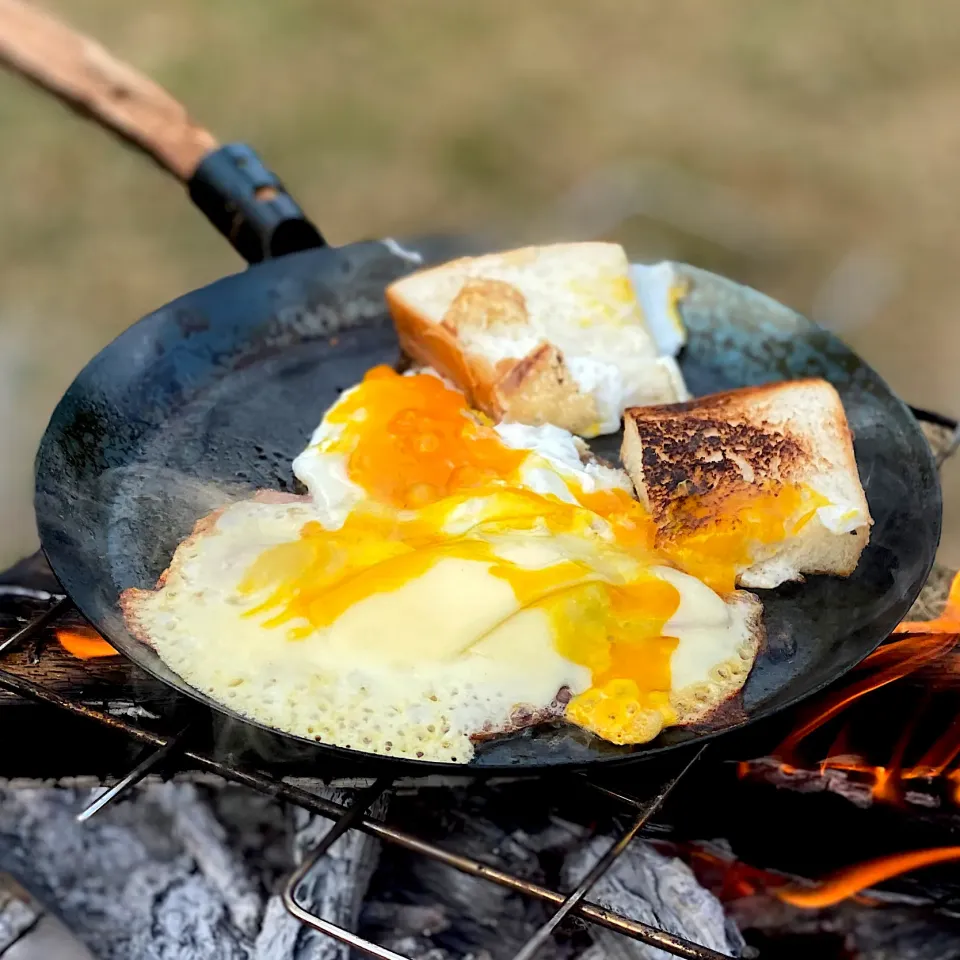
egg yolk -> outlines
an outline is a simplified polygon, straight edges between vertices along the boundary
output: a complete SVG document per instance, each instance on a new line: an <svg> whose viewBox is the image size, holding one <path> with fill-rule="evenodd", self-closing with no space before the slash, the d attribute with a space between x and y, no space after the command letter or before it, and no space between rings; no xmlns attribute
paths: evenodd
<svg viewBox="0 0 960 960"><path fill-rule="evenodd" d="M806 492L788 487L772 489L726 509L724 520L711 521L710 504L688 500L666 530L659 530L642 505L621 488L587 491L573 479L565 481L576 502L534 492L522 483L522 468L532 453L507 447L488 420L468 407L465 397L432 375L401 376L388 367L377 367L330 411L325 422L336 428L319 445L320 452L344 454L348 478L368 495L335 531L314 520L304 525L297 540L267 548L248 569L238 589L256 601L245 615L264 617L264 627L285 627L288 639L298 641L334 623L346 610L374 594L398 590L447 558L483 563L488 574L508 582L516 598L515 614L536 607L548 617L555 647L564 658L589 670L592 684L567 704L566 717L616 744L645 742L677 719L670 705L672 655L679 641L664 632L680 603L679 590L649 569L665 562L695 575L719 592L732 590L738 563L749 562L751 545L774 542L810 518L818 505ZM535 566L508 560L510 545L546 544L548 561Z"/></svg>
<svg viewBox="0 0 960 960"><path fill-rule="evenodd" d="M740 495L725 498L722 503L711 502L709 497L688 497L677 503L671 516L656 536L656 546L675 566L703 581L717 593L724 594L734 591L737 573L751 565L763 547L779 543L800 531L815 515L819 508L830 503L826 498L803 485L771 483Z"/></svg>
<svg viewBox="0 0 960 960"><path fill-rule="evenodd" d="M288 639L299 640L331 624L348 609L370 595L398 589L446 557L482 562L491 576L507 580L517 600L514 615L535 607L548 615L557 652L571 661L590 670L594 685L603 687L602 703L576 697L569 706L577 723L615 742L636 742L640 719L656 714L658 731L669 720L670 658L677 641L662 637L663 626L680 605L677 588L641 568L621 547L590 532L592 513L579 506L527 491L500 489L482 498L479 520L464 534L452 537L442 531L443 520L474 495L455 496L420 511L394 512L377 508L353 510L339 530L328 530L314 520L304 525L297 540L272 546L258 557L239 584L241 594L258 595L259 603L247 612L247 616L265 616L264 627L286 626ZM543 567L525 567L501 557L502 544L519 533L545 539L573 535L588 545L580 555L557 559Z"/></svg>
<svg viewBox="0 0 960 960"><path fill-rule="evenodd" d="M526 452L505 447L487 419L469 408L463 393L449 389L441 380L429 374L402 377L389 367L381 366L368 371L360 388L336 405L327 417L328 423L342 426L340 433L320 450L348 454L348 476L375 499L398 508L420 508L464 489L480 487L492 480L512 476L526 457Z"/></svg>
<svg viewBox="0 0 960 960"><path fill-rule="evenodd" d="M577 483L568 483L568 487L581 505L606 520L612 527L618 543L638 551L652 553L655 547L656 535L656 527L652 519L642 505L623 489L617 488L602 489L586 492Z"/></svg>

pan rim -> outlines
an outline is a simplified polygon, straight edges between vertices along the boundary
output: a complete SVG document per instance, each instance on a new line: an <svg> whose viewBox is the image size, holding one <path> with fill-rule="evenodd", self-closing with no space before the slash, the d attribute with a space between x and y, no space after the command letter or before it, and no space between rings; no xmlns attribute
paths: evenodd
<svg viewBox="0 0 960 960"><path fill-rule="evenodd" d="M896 602L870 623L870 629L878 634L873 644L864 644L858 656L831 677L818 681L808 690L757 708L753 714L719 728L700 732L681 743L645 744L633 752L551 762L538 758L505 764L477 762L477 757L464 764L395 757L314 741L306 737L288 733L237 712L202 693L170 669L179 682L173 683L126 650L126 638L113 644L130 662L166 685L200 703L209 710L303 747L312 748L317 755L306 763L341 762L350 765L366 764L418 771L424 775L441 774L448 777L537 776L574 770L610 768L652 760L672 751L691 749L776 715L813 696L847 673L884 642L894 626L901 620L919 594L933 566L942 528L942 493L932 451L923 440L933 480L935 516L929 518L936 534L929 555L915 580ZM94 624L99 616L74 596L67 582L73 579L54 551L47 548L55 538L46 530L38 508L37 516L42 548L55 575L79 611ZM883 378L835 335L800 314L795 314L810 328L819 331L857 360L897 405L901 416L919 432L919 425L906 403L891 389ZM164 311L203 292L215 295L217 286L270 268L279 261L260 264L187 293L142 318L121 334L115 340ZM97 354L78 374L57 405L38 450L36 461L36 499L41 493L40 471L50 437L50 428L69 395L101 353ZM683 265L685 270L728 282L784 311L785 306L762 292L701 269ZM319 251L310 251L283 260L316 255ZM417 242L404 241L405 246L417 250Z"/></svg>

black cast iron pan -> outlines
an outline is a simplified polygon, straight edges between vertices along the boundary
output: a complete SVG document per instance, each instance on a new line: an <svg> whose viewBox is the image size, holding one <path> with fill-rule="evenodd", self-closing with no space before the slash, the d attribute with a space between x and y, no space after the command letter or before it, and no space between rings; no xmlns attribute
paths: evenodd
<svg viewBox="0 0 960 960"><path fill-rule="evenodd" d="M382 241L329 248L248 147L217 148L163 92L115 64L110 69L123 71L124 134L187 182L192 196L249 261L264 261L174 301L134 324L85 366L59 404L43 438L36 461L36 511L42 546L65 590L91 623L136 664L248 732L256 728L186 684L127 631L117 610L118 593L129 586L151 587L197 518L231 497L261 488L291 489L290 463L340 389L356 382L371 365L398 361L398 349L382 296L386 283L418 266L471 250L464 240ZM912 415L875 372L828 332L759 293L703 271L683 267L692 288L681 309L690 335L681 366L694 394L796 377L823 376L839 389L855 436L857 460L875 522L870 543L851 579L820 577L763 594L767 640L738 703L706 728L669 729L650 745L616 747L560 724L484 744L470 767L386 759L282 735L267 737L277 750L290 745L328 766L333 760L365 771L534 774L567 766L592 767L647 758L771 715L824 687L875 648L909 609L931 568L940 533L940 493L933 457ZM89 71L49 80L51 57L17 49L20 70L67 94L116 128L109 83L91 88ZM140 101L164 100L178 137L146 122ZM44 19L40 26L62 46L78 42L63 28ZM36 17L10 0L1 0L0 27L5 12ZM609 438L599 451L615 454L620 438ZM10 29L3 34L9 61ZM101 51L97 77L105 76Z"/></svg>

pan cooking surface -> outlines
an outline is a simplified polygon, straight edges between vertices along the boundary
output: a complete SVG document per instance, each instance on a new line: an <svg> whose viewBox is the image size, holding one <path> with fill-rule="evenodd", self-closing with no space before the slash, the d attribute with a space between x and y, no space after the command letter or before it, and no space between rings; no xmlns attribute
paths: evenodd
<svg viewBox="0 0 960 960"><path fill-rule="evenodd" d="M191 688L127 632L117 609L117 594L128 586L151 587L197 519L232 498L249 495L256 488L292 489L290 464L340 390L356 382L371 365L396 362L399 352L382 300L383 286L415 265L381 243L306 252L258 266L183 297L131 327L84 368L55 411L37 457L36 508L42 543L55 572L80 609L118 648L156 676L224 713L230 712ZM876 526L855 575L846 580L823 577L761 593L768 639L743 690L742 702L707 730L670 728L650 745L620 748L560 723L482 745L471 767L533 772L541 767L639 758L766 716L816 691L873 650L907 611L929 572L940 534L940 493L931 453L911 414L876 374L830 334L755 291L693 268L683 267L692 287L681 308L690 336L681 366L693 394L804 376L823 376L838 387L854 433L857 461ZM439 243L418 245L429 262L460 252ZM608 436L593 444L598 453L615 459L621 438ZM358 756L357 752L304 741L318 755ZM464 771L463 766L391 760L390 764Z"/></svg>

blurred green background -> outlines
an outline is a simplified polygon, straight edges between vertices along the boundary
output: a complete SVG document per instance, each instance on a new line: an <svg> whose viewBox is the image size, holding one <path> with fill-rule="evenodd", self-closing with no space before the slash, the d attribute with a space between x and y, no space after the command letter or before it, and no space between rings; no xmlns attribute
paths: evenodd
<svg viewBox="0 0 960 960"><path fill-rule="evenodd" d="M245 140L256 146L333 243L388 234L493 228L514 240L607 237L621 240L637 258L679 258L750 283L838 330L912 403L960 416L960 265L960 4L946 0L705 0L667 3L615 0L417 0L167 0L162 4L82 0L44 0L46 5L166 86L223 140ZM0 74L0 464L0 565L33 549L32 458L43 427L60 394L87 359L135 318L179 294L243 266L173 182L148 163L10 74ZM960 467L947 469L945 561L960 566Z"/></svg>

